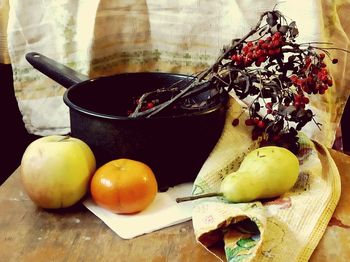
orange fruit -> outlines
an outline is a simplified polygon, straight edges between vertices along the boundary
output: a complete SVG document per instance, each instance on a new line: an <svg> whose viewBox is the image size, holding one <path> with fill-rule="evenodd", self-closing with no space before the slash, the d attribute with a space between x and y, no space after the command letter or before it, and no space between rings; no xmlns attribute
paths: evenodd
<svg viewBox="0 0 350 262"><path fill-rule="evenodd" d="M90 186L91 194L93 199L98 205L107 209L115 213L125 213L125 214L138 212L144 209L152 203L158 190L157 182L154 174L150 167L141 162L129 159L118 159L109 162L97 169L92 178Z"/></svg>

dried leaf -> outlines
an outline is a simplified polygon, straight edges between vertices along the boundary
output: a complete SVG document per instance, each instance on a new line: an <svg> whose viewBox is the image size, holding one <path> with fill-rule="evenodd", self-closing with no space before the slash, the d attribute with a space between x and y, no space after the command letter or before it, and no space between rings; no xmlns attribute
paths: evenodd
<svg viewBox="0 0 350 262"><path fill-rule="evenodd" d="M290 30L290 32L291 36L295 38L296 37L298 36L299 32L300 31L296 28L294 28Z"/></svg>
<svg viewBox="0 0 350 262"><path fill-rule="evenodd" d="M278 29L278 31L284 35L288 32L289 28L289 26L285 25L281 25Z"/></svg>
<svg viewBox="0 0 350 262"><path fill-rule="evenodd" d="M292 114L292 113L296 111L295 105L294 107L293 105L287 106L279 105L278 109L278 113L283 116L285 117Z"/></svg>
<svg viewBox="0 0 350 262"><path fill-rule="evenodd" d="M297 26L296 27L296 22L294 21L292 21L289 25L290 28L296 28Z"/></svg>
<svg viewBox="0 0 350 262"><path fill-rule="evenodd" d="M280 24L278 24L274 25L274 26L270 28L270 32L273 34L279 31L278 29L279 25Z"/></svg>
<svg viewBox="0 0 350 262"><path fill-rule="evenodd" d="M272 27L276 25L277 23L278 17L275 12L269 12L267 15L266 21L269 26Z"/></svg>

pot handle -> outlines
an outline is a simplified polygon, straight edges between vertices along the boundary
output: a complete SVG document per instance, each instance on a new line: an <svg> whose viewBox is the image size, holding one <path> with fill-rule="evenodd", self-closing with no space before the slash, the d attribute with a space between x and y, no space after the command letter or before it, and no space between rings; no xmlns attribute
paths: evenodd
<svg viewBox="0 0 350 262"><path fill-rule="evenodd" d="M28 62L36 69L47 76L52 79L66 88L68 88L74 85L89 79L89 77L80 73L45 56L39 53L35 52L28 52L25 57Z"/></svg>

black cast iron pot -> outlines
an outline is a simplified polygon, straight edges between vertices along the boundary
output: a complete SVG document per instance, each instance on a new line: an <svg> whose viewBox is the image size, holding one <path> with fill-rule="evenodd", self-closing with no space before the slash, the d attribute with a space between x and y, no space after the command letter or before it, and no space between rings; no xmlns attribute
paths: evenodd
<svg viewBox="0 0 350 262"><path fill-rule="evenodd" d="M180 115L156 116L148 118L130 118L125 113L132 100L145 92L169 86L180 80L193 81L193 77L178 74L166 73L127 73L106 77L91 79L38 53L27 53L26 58L33 67L67 88L63 98L70 111L71 135L84 141L90 146L95 155L98 166L116 158L128 158L141 161L149 165L154 170L160 190L180 183L194 180L202 165L215 145L221 134L225 120L227 97L227 92L222 93L218 102L204 110ZM205 100L210 90L199 94L194 98Z"/></svg>

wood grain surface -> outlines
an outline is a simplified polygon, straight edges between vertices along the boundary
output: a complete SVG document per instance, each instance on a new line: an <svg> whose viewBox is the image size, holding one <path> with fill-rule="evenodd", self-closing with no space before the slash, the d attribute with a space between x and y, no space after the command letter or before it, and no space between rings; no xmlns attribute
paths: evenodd
<svg viewBox="0 0 350 262"><path fill-rule="evenodd" d="M24 192L21 184L18 169L0 188L0 262L21 261L35 262L46 261L144 261L152 261L156 262L167 261L216 261L215 257L210 254L196 242L192 227L192 222L188 222L167 228L129 240L123 240L111 230L98 218L89 211L82 204L66 210L56 211L44 210L36 207Z"/></svg>
<svg viewBox="0 0 350 262"><path fill-rule="evenodd" d="M99 219L90 212L81 204L69 209L57 211L44 210L35 206L25 193L21 184L18 169L9 178L0 188L0 262L23 261L34 262L47 261L152 261L156 262L167 261L217 261L217 259L196 242L191 221L167 228L129 240L123 240L111 230ZM339 204L321 241L312 256L310 261L350 261L350 209L348 204L350 200L350 176L350 157L330 149L331 154L337 165L341 175L342 187L342 194Z"/></svg>

